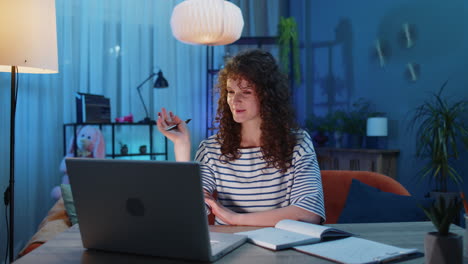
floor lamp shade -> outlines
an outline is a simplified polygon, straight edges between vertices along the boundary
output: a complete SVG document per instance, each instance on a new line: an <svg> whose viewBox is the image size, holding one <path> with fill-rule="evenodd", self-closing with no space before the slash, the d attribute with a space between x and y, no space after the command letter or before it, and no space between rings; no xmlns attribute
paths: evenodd
<svg viewBox="0 0 468 264"><path fill-rule="evenodd" d="M174 7L171 18L171 26L172 32L175 38L182 42L189 44L220 45L225 45L233 42L240 38L244 24L242 13L239 7L228 1L222 0L186 0Z"/></svg>
<svg viewBox="0 0 468 264"><path fill-rule="evenodd" d="M0 71L5 72L11 72L11 66L18 66L18 73L58 73L58 67L57 43L56 24L55 0L8 0L0 2Z"/></svg>

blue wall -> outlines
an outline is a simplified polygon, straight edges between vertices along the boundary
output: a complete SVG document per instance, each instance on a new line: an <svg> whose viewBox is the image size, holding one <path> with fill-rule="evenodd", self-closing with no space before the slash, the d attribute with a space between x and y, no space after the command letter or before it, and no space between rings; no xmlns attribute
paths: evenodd
<svg viewBox="0 0 468 264"><path fill-rule="evenodd" d="M444 81L449 80L444 93L454 99L468 98L468 45L467 41L468 29L468 7L466 1L460 0L441 1L433 0L383 0L379 1L367 0L346 1L342 0L295 0L291 3L291 14L297 18L301 33L303 69L305 85L301 88L305 90L307 101L319 100L313 90L318 88L314 85L312 76L317 72L325 71L327 66L311 62L310 48L317 43L334 40L337 25L345 21L350 27L348 38L351 55L341 63L344 71L352 74L345 79L346 98L350 104L360 97L370 99L376 106L378 111L387 113L389 120L389 149L400 149L398 164L398 179L414 196L422 196L434 187L426 181L418 181L417 173L424 163L415 158L415 133L407 129L409 123L411 111L429 97L431 93L437 92ZM416 38L414 48L403 48L400 36L403 22L414 25ZM380 67L378 61L374 55L374 43L377 38L384 40L389 55L386 66ZM455 166L465 180L463 190L468 191L468 155L465 151L460 161L456 162ZM417 81L411 83L405 75L406 65L409 61L420 65L420 75ZM303 118L314 111L312 104L303 101L299 116ZM450 189L454 191L460 190L453 184Z"/></svg>

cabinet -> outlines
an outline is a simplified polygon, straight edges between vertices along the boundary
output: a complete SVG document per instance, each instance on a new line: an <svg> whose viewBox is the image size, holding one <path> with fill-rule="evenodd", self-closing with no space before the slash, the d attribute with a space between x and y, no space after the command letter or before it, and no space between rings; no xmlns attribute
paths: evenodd
<svg viewBox="0 0 468 264"><path fill-rule="evenodd" d="M207 69L207 99L206 110L207 114L206 125L206 138L216 133L214 123L216 115L217 106L217 102L219 98L219 94L216 87L217 75L224 63L225 56L234 55L238 52L245 49L251 49L253 48L264 49L268 51L278 58L278 53L277 36L268 36L264 37L242 37L232 44L224 46L207 46L207 63L206 61Z"/></svg>
<svg viewBox="0 0 468 264"><path fill-rule="evenodd" d="M109 157L113 159L124 157L138 157L136 156L148 157L152 160L158 159L158 157L164 158L164 160L168 160L168 145L167 138L161 135L159 142L163 142L163 146L158 145L159 151L155 151L157 146L155 143L155 125L146 123L68 123L63 125L63 149L64 155L66 155L68 142L74 135L79 127L86 125L98 126L104 136L106 143L106 157ZM128 139L143 142L143 144L148 146L146 153L139 153L138 148L130 148L128 154L121 154L117 149L117 142L116 136L124 133L131 134ZM134 139L131 129L146 130L148 134L138 138L139 140ZM126 129L128 131L122 131Z"/></svg>
<svg viewBox="0 0 468 264"><path fill-rule="evenodd" d="M369 149L349 149L335 148L317 147L315 150L317 154L317 159L321 170L350 170L371 171L380 173L388 176L394 179L397 179L397 159L399 154L399 150Z"/></svg>

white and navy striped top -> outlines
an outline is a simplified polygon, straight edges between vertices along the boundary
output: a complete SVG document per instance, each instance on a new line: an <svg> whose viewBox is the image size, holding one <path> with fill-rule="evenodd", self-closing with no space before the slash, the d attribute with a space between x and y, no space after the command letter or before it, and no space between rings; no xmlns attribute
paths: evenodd
<svg viewBox="0 0 468 264"><path fill-rule="evenodd" d="M246 213L264 211L293 205L315 213L325 219L324 201L320 171L311 139L308 133L303 130L297 132L297 143L294 149L291 167L284 173L273 167L267 167L260 147L238 149L241 154L239 159L232 161L220 161L221 152L220 145L216 140L214 135L201 142L195 158L200 164L203 183L204 188L210 193L217 191L219 202L226 207L238 213ZM216 219L216 224L224 224L220 219Z"/></svg>

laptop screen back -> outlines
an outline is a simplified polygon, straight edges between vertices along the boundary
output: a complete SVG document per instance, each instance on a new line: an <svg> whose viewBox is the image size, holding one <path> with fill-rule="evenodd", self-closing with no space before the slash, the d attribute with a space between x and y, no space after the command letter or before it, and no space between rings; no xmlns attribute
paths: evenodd
<svg viewBox="0 0 468 264"><path fill-rule="evenodd" d="M192 162L143 161L137 160L83 159L69 158L66 162L76 208L84 248L158 256L202 260L209 260L211 256L208 228L200 176L199 164Z"/></svg>

